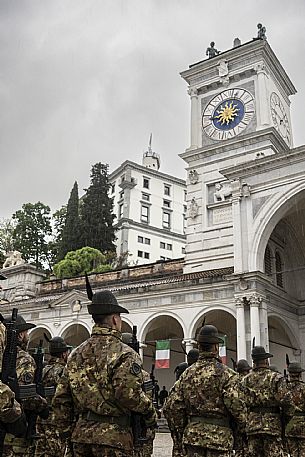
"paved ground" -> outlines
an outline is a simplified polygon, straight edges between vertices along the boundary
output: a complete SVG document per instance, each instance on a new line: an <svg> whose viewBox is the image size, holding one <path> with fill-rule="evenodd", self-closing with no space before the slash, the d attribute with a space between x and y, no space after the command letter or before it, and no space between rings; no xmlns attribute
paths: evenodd
<svg viewBox="0 0 305 457"><path fill-rule="evenodd" d="M172 441L171 437L169 433L156 433L156 436L154 442L154 450L153 457L171 457L172 447Z"/></svg>

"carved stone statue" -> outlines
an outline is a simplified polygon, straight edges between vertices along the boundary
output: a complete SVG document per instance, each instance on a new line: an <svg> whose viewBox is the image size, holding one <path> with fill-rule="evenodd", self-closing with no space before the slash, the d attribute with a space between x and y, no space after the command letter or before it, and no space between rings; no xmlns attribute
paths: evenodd
<svg viewBox="0 0 305 457"><path fill-rule="evenodd" d="M195 200L195 198L192 198L189 209L189 216L193 219L198 215L198 211L199 209L198 205Z"/></svg>
<svg viewBox="0 0 305 457"><path fill-rule="evenodd" d="M3 268L7 268L13 266L21 265L25 263L25 261L26 260L22 259L22 254L18 251L11 251L7 253L6 256L7 257L3 265Z"/></svg>
<svg viewBox="0 0 305 457"><path fill-rule="evenodd" d="M220 82L225 85L229 84L229 75L228 77L229 72L228 65L228 61L225 59L223 59L219 61L219 64L217 68L218 70L218 74L220 78Z"/></svg>
<svg viewBox="0 0 305 457"><path fill-rule="evenodd" d="M224 201L231 197L232 195L232 187L230 183L228 182L224 182L226 183L216 183L215 186L214 200L215 202Z"/></svg>
<svg viewBox="0 0 305 457"><path fill-rule="evenodd" d="M212 58L220 54L220 51L217 50L214 46L215 46L215 42L211 42L210 44L210 48L209 46L206 51L206 56L207 54L209 58Z"/></svg>
<svg viewBox="0 0 305 457"><path fill-rule="evenodd" d="M189 173L189 180L191 184L196 184L199 180L199 176L196 170L190 170Z"/></svg>
<svg viewBox="0 0 305 457"><path fill-rule="evenodd" d="M224 77L228 75L229 72L228 67L228 61L225 59L223 59L219 61L218 69L218 73L220 77Z"/></svg>
<svg viewBox="0 0 305 457"><path fill-rule="evenodd" d="M236 37L233 42L233 48L239 47L241 44L241 40L237 37Z"/></svg>
<svg viewBox="0 0 305 457"><path fill-rule="evenodd" d="M260 23L258 23L257 26L258 30L257 39L266 40L267 40L266 33L266 28Z"/></svg>

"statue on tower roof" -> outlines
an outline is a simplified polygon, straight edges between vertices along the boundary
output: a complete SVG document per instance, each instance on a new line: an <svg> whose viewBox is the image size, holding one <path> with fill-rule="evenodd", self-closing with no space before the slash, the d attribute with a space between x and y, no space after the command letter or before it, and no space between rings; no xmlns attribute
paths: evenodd
<svg viewBox="0 0 305 457"><path fill-rule="evenodd" d="M267 40L266 33L266 28L260 23L258 23L257 26L258 30L257 39L266 40Z"/></svg>
<svg viewBox="0 0 305 457"><path fill-rule="evenodd" d="M209 46L206 51L206 56L207 54L209 59L214 57L220 54L220 50L219 52L215 47L215 42L212 41L210 44L210 48Z"/></svg>

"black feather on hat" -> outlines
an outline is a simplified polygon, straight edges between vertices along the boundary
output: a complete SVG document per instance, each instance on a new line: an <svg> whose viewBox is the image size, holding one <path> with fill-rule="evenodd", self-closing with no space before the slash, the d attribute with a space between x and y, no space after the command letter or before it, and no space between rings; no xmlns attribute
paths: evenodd
<svg viewBox="0 0 305 457"><path fill-rule="evenodd" d="M105 315L125 313L130 313L127 309L120 306L117 301L115 295L110 291L106 290L95 293L93 293L87 274L86 277L86 286L88 299L93 302L87 306L89 314L94 315Z"/></svg>

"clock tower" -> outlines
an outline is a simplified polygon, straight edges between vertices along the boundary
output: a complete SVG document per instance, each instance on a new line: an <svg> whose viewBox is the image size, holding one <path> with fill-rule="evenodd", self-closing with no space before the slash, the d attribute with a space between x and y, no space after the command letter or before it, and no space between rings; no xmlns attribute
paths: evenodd
<svg viewBox="0 0 305 457"><path fill-rule="evenodd" d="M180 156L188 163L188 210L187 249L185 261L185 273L224 267L234 267L235 271L247 268L238 247L237 237L245 236L241 231L238 235L234 209L234 202L241 196L250 196L250 189L245 181L228 177L224 170L242 166L290 150L293 146L290 110L290 96L296 93L296 89L266 40L256 39L208 59L193 64L180 74L188 84L188 91L191 101L191 125L190 146Z"/></svg>
<svg viewBox="0 0 305 457"><path fill-rule="evenodd" d="M191 144L189 150L213 145L221 145L226 139L239 138L247 134L274 127L288 146L292 148L292 141L289 96L296 93L294 86L266 40L255 40L243 44L212 58L190 65L189 69L180 74L189 85L188 93L191 99Z"/></svg>

